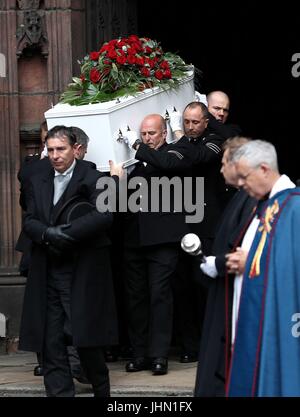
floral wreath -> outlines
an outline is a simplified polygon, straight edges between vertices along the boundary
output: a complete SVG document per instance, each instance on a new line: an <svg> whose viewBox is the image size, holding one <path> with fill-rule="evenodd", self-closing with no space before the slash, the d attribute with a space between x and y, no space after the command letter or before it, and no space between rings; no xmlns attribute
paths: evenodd
<svg viewBox="0 0 300 417"><path fill-rule="evenodd" d="M73 78L73 83L69 84L66 91L62 94L61 102L73 105L80 105L110 101L119 97L133 95L147 88L152 88L158 86L164 89L169 88L176 88L182 78L187 76L187 72L192 70L193 65L186 65L184 61L177 55L169 52L164 53L159 43L148 38L140 38L136 35L132 35L127 38L122 38L114 39L103 44L99 51L93 51L79 62L81 69L81 76Z"/></svg>

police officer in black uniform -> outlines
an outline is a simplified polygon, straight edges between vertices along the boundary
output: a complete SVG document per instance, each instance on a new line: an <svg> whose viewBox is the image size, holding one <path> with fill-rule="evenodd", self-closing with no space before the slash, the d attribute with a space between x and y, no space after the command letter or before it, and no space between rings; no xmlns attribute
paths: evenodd
<svg viewBox="0 0 300 417"><path fill-rule="evenodd" d="M202 221L195 223L189 223L190 232L197 234L201 240L204 253L210 253L215 234L216 226L229 199L232 195L233 190L229 190L220 172L222 153L222 144L225 139L208 129L209 121L209 113L207 107L201 102L192 102L186 106L182 117L179 112L170 112L170 127L178 140L177 145L181 146L187 142L190 147L193 161L189 174L195 180L200 177L204 178L204 215ZM175 293L178 318L177 323L180 343L182 350L180 361L184 363L197 361L200 341L201 328L205 309L206 293L205 278L199 268L199 264L182 252L178 269L177 280L175 280ZM195 181L193 185L193 200L196 201L196 196L200 191Z"/></svg>
<svg viewBox="0 0 300 417"><path fill-rule="evenodd" d="M130 205L128 212L124 214L124 263L126 295L128 304L129 334L135 357L126 365L126 372L134 372L149 369L156 375L166 374L168 370L168 356L172 335L173 307L172 280L177 264L180 248L180 240L188 231L182 210L176 211L173 190L168 197L170 204L168 211L163 210L163 199L158 200L158 212L151 211L151 205L156 198L168 198L165 194L159 196L153 188L152 180L163 178L170 179L177 176L181 186L180 174L185 172L191 165L191 159L185 155L191 147L186 144L179 146L166 143L167 129L165 121L158 113L146 116L141 125L141 141L135 132L127 132L126 139L131 147L137 150L135 157L139 161L127 179L140 182L140 211L132 212ZM143 201L148 202L148 207L143 206ZM117 172L112 168L111 175ZM129 203L132 195L129 194Z"/></svg>

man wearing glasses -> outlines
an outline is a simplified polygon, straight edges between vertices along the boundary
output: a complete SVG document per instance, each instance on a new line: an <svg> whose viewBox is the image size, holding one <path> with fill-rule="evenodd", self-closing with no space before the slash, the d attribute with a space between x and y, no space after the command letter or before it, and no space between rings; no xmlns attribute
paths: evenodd
<svg viewBox="0 0 300 417"><path fill-rule="evenodd" d="M227 383L227 395L233 396L300 396L299 338L292 328L299 309L299 239L300 211L300 189L295 189L295 184L285 175L280 175L278 168L276 151L272 144L261 140L254 140L239 148L233 157L239 179L238 184L251 196L260 201L244 236L241 247L228 256L227 267L229 273L235 273L233 309L232 318L232 353L231 366Z"/></svg>

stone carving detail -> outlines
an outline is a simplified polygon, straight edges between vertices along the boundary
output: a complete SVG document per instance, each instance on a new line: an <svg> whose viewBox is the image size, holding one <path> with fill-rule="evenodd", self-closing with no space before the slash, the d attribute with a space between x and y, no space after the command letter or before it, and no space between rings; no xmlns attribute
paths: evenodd
<svg viewBox="0 0 300 417"><path fill-rule="evenodd" d="M40 4L40 0L18 0L18 3L19 9L24 10L36 10L39 8Z"/></svg>
<svg viewBox="0 0 300 417"><path fill-rule="evenodd" d="M43 12L34 10L23 11L23 21L20 25L17 30L17 38L18 42L17 47L17 55L20 56L22 55L25 49L40 49L43 56L48 56L48 42L47 35L45 27L44 18Z"/></svg>

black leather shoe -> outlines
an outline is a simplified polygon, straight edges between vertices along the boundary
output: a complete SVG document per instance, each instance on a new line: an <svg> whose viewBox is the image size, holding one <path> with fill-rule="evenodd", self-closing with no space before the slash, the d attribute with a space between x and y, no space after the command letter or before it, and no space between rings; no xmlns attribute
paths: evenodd
<svg viewBox="0 0 300 417"><path fill-rule="evenodd" d="M162 358L155 358L152 363L151 368L153 375L163 375L168 373L168 359L166 358L160 357Z"/></svg>
<svg viewBox="0 0 300 417"><path fill-rule="evenodd" d="M180 362L182 363L186 363L197 362L198 360L198 355L193 353L194 354L188 353L183 353L180 357Z"/></svg>
<svg viewBox="0 0 300 417"><path fill-rule="evenodd" d="M33 371L34 376L43 376L43 368L39 365L35 367Z"/></svg>
<svg viewBox="0 0 300 417"><path fill-rule="evenodd" d="M150 364L148 359L143 357L139 357L132 360L127 363L125 368L127 372L136 372L150 369Z"/></svg>

